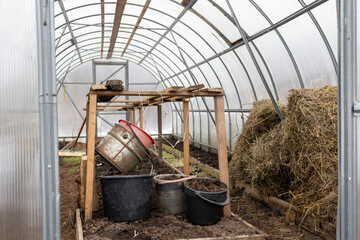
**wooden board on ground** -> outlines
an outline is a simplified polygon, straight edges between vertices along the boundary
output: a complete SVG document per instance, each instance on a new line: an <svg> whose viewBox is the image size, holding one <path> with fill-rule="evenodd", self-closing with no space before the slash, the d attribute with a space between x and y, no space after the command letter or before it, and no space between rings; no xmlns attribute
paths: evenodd
<svg viewBox="0 0 360 240"><path fill-rule="evenodd" d="M59 157L80 157L86 154L84 153L86 152L77 152L63 151L59 151Z"/></svg>
<svg viewBox="0 0 360 240"><path fill-rule="evenodd" d="M83 232L82 223L80 215L80 209L77 209L76 212L76 240L83 240Z"/></svg>

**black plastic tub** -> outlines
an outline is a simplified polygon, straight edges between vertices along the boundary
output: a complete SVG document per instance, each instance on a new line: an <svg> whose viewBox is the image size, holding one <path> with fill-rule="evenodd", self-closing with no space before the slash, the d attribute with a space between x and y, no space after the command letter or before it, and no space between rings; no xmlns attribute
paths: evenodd
<svg viewBox="0 0 360 240"><path fill-rule="evenodd" d="M105 216L111 220L116 222L123 221L130 221L149 218L151 214L152 205L153 183L154 174L148 174L144 175L113 176L101 176L101 183L102 187L103 201Z"/></svg>
<svg viewBox="0 0 360 240"><path fill-rule="evenodd" d="M186 211L187 219L191 222L195 224L202 225L210 225L215 224L220 221L223 213L223 207L229 203L229 197L227 193L229 187L224 183L218 180L209 178L196 178L185 181L184 185L186 200ZM188 183L192 181L203 181L216 182L227 189L219 192L208 192L198 191L194 189L189 188Z"/></svg>

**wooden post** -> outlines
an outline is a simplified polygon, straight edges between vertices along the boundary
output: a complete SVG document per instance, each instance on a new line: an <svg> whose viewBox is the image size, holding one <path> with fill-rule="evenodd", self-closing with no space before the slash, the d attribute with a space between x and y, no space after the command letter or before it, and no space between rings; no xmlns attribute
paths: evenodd
<svg viewBox="0 0 360 240"><path fill-rule="evenodd" d="M162 106L160 103L157 107L158 124L158 156L159 162L162 162L162 141L163 143L162 134Z"/></svg>
<svg viewBox="0 0 360 240"><path fill-rule="evenodd" d="M215 113L216 130L217 136L218 157L220 177L220 180L225 183L229 186L229 179L227 154L226 131L225 119L224 102L224 97L222 96L216 96L218 97L214 97ZM228 204L228 205L224 207L224 216L226 217L230 217L231 213L230 204ZM230 197L230 192L228 192L228 193Z"/></svg>
<svg viewBox="0 0 360 240"><path fill-rule="evenodd" d="M87 160L87 156L85 155L81 157L80 174L80 181L79 198L80 198L79 205L80 209L83 210L85 209L85 201L86 183L86 176Z"/></svg>
<svg viewBox="0 0 360 240"><path fill-rule="evenodd" d="M189 161L190 157L189 144L189 100L184 100L183 103L183 108L184 134L183 150L184 168L184 173L185 175L189 175L190 173Z"/></svg>
<svg viewBox="0 0 360 240"><path fill-rule="evenodd" d="M143 129L143 119L142 108L139 108L139 116L140 128Z"/></svg>
<svg viewBox="0 0 360 240"><path fill-rule="evenodd" d="M133 111L135 110L131 109L130 109L128 110L129 114L129 122L133 123Z"/></svg>
<svg viewBox="0 0 360 240"><path fill-rule="evenodd" d="M87 135L87 161L86 186L85 209L85 221L92 219L93 204L94 196L95 169L95 155L94 157L95 152L96 132L96 115L97 95L94 93L90 93L89 99L87 129L88 130Z"/></svg>
<svg viewBox="0 0 360 240"><path fill-rule="evenodd" d="M136 118L135 114L136 112L134 108L132 111L132 123L135 124L136 124Z"/></svg>

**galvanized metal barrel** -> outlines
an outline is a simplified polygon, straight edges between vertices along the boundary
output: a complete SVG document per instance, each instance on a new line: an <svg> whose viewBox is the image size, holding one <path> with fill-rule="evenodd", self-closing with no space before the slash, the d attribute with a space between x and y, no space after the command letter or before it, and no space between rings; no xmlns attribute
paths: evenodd
<svg viewBox="0 0 360 240"><path fill-rule="evenodd" d="M134 169L137 164L143 159L147 156L147 150L139 140L124 128L118 124L116 124L107 135L102 140L97 146L95 150L98 153L120 171L125 174Z"/></svg>

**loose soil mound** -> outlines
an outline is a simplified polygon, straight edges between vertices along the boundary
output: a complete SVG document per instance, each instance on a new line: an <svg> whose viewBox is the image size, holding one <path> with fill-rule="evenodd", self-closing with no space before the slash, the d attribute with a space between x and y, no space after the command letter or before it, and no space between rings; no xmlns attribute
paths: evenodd
<svg viewBox="0 0 360 240"><path fill-rule="evenodd" d="M237 180L249 183L264 194L283 197L304 211L304 215L311 214L319 220L335 222L336 214L337 186L337 87L325 87L320 89L301 89L291 90L288 99L288 105L286 111L286 119L280 125L274 108L269 101L264 101L254 104L254 108L250 114L249 119L246 123L237 143L230 167L231 175Z"/></svg>

